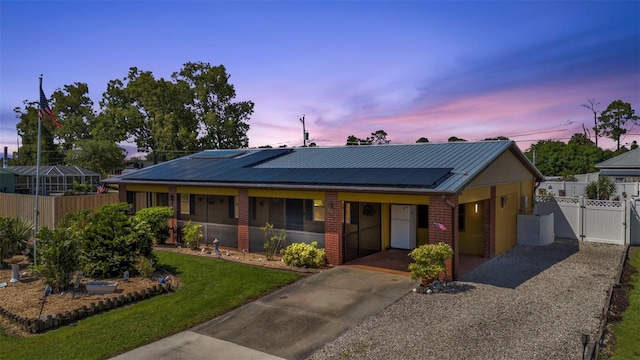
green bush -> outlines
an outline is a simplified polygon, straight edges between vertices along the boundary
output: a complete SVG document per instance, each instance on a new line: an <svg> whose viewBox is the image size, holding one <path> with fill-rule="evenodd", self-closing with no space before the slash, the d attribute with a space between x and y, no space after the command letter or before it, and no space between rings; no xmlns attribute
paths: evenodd
<svg viewBox="0 0 640 360"><path fill-rule="evenodd" d="M155 244L164 244L169 236L169 226L168 221L173 215L173 208L169 207L151 207L142 209L136 212L135 217L138 221L142 221L147 222L150 226L150 235Z"/></svg>
<svg viewBox="0 0 640 360"><path fill-rule="evenodd" d="M430 282L436 279L441 272L446 272L446 266L445 261L453 257L453 251L449 245L441 242L437 244L426 244L412 250L408 255L415 261L409 265L409 271L413 280L421 279L425 282Z"/></svg>
<svg viewBox="0 0 640 360"><path fill-rule="evenodd" d="M614 180L607 176L599 176L598 180L590 182L585 189L585 194L588 199L605 200L609 200L616 194L617 186Z"/></svg>
<svg viewBox="0 0 640 360"><path fill-rule="evenodd" d="M294 243L281 250L282 260L288 265L297 267L318 268L325 265L325 250L317 248L317 242L312 242L311 244L301 243Z"/></svg>
<svg viewBox="0 0 640 360"><path fill-rule="evenodd" d="M65 290L69 287L73 274L79 267L79 263L78 259L79 253L79 240L72 232L66 228L59 227L53 230L43 227L38 232L37 254L38 265L32 267L37 273L44 277L46 283L52 287L55 292Z"/></svg>
<svg viewBox="0 0 640 360"><path fill-rule="evenodd" d="M199 241L203 236L203 235L200 229L202 225L198 224L193 224L190 219L181 229L182 233L183 240L188 247L193 250L199 250Z"/></svg>
<svg viewBox="0 0 640 360"><path fill-rule="evenodd" d="M85 220L74 223L79 227L75 230L82 234L80 261L84 272L88 277L103 278L120 277L126 270L133 274L138 273L135 264L139 262L141 257L156 263L156 258L153 252L153 243L150 225L143 221L139 221L129 215L129 204L125 203L104 205Z"/></svg>
<svg viewBox="0 0 640 360"><path fill-rule="evenodd" d="M135 265L135 267L139 274L143 277L148 278L152 276L155 270L155 266L153 262L147 258L143 257L140 257L138 261Z"/></svg>
<svg viewBox="0 0 640 360"><path fill-rule="evenodd" d="M265 257L269 260L273 260L274 255L278 252L279 248L285 243L287 236L284 229L282 229L279 231L273 229L273 224L267 223L260 229L263 230L265 239L263 247L265 251Z"/></svg>
<svg viewBox="0 0 640 360"><path fill-rule="evenodd" d="M4 259L10 258L21 253L20 252L27 248L27 244L33 229L33 223L29 221L5 217L0 217L0 268L5 267Z"/></svg>

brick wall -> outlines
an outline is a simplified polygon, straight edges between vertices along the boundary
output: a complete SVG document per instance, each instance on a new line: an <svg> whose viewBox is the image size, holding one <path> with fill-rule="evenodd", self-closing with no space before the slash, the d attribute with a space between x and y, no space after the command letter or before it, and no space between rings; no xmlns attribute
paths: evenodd
<svg viewBox="0 0 640 360"><path fill-rule="evenodd" d="M338 194L335 192L326 192L324 200L325 222L325 252L328 264L337 265L342 264L343 254L342 233L343 211L342 203L338 199Z"/></svg>
<svg viewBox="0 0 640 360"><path fill-rule="evenodd" d="M176 244L179 240L178 219L179 214L178 213L178 207L179 205L177 201L177 190L176 186L170 186L168 190L169 194L168 196L169 200L169 206L173 208L173 217L170 221L170 241Z"/></svg>
<svg viewBox="0 0 640 360"><path fill-rule="evenodd" d="M491 196L489 200L484 200L483 205L484 238L484 259L492 259L495 255L495 238L496 210L495 206L496 202L496 187L492 185L490 192Z"/></svg>
<svg viewBox="0 0 640 360"><path fill-rule="evenodd" d="M249 220L250 216L249 207L249 198L247 189L239 189L238 194L238 240L237 242L239 250L249 250Z"/></svg>
<svg viewBox="0 0 640 360"><path fill-rule="evenodd" d="M456 278L459 266L457 220L458 214L458 197L453 197L431 196L429 206L429 244L436 244L440 242L445 243L452 247L455 252L453 260L447 261L447 273L450 278L452 274ZM443 224L446 230L441 229L435 224ZM447 203L447 200L455 205L453 208ZM453 272L454 268L455 263L455 275Z"/></svg>

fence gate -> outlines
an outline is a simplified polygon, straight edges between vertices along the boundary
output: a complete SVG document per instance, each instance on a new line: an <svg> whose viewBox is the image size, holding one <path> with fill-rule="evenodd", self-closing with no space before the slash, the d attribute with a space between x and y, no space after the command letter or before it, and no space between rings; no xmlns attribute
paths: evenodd
<svg viewBox="0 0 640 360"><path fill-rule="evenodd" d="M634 228L640 232L640 225L632 224L632 208L636 210L635 203L628 206L626 201L591 200L581 196L576 198L570 197L563 197L537 196L536 213L542 215L554 214L554 231L556 237L570 238L587 241L622 245L630 242L630 240L639 241L637 236L632 238L631 229Z"/></svg>

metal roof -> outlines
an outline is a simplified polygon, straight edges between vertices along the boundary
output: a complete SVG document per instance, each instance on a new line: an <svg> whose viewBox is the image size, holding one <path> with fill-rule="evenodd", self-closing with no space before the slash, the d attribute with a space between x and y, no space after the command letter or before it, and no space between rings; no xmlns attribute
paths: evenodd
<svg viewBox="0 0 640 360"><path fill-rule="evenodd" d="M99 176L99 174L95 172L75 166L59 166L55 165L53 166L40 166L39 172L41 176ZM10 166L6 168L18 175L27 176L36 176L37 166Z"/></svg>
<svg viewBox="0 0 640 360"><path fill-rule="evenodd" d="M266 149L208 150L105 180L114 183L195 183L217 185L237 185L328 187L354 188L419 189L435 192L459 192L501 154L510 151L540 180L545 179L522 153L513 141L485 141L479 142L423 143L418 144Z"/></svg>
<svg viewBox="0 0 640 360"><path fill-rule="evenodd" d="M629 151L617 156L610 159L604 161L595 165L595 167L600 169L611 168L635 168L640 169L640 148L636 148L636 149Z"/></svg>

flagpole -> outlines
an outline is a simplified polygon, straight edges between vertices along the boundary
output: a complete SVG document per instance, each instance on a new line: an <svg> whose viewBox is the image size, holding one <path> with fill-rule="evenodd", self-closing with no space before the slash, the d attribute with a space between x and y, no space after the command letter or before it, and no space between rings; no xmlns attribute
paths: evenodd
<svg viewBox="0 0 640 360"><path fill-rule="evenodd" d="M42 114L43 110L41 101L39 101L38 122L37 147L36 174L35 197L34 220L34 247L33 251L34 255L34 265L37 265L37 238L39 211L39 202L40 180L40 172L41 150L41 132ZM43 78L42 73L39 78L39 89L42 90L42 82Z"/></svg>

